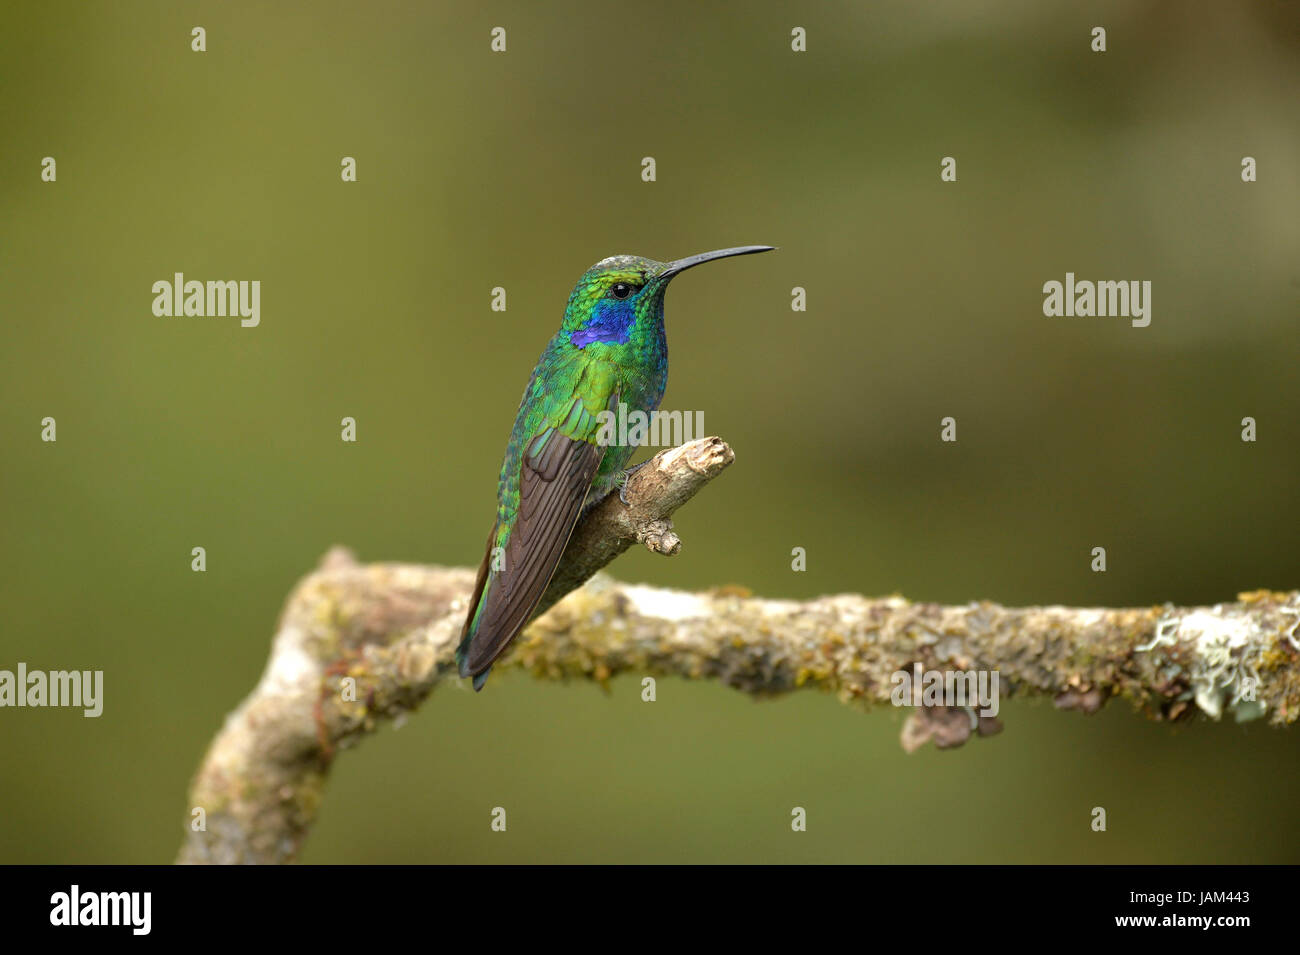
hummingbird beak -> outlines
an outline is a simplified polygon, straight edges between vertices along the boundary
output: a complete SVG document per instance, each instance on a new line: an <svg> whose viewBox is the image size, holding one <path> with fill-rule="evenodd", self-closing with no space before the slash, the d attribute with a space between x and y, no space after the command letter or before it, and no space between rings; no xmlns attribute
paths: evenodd
<svg viewBox="0 0 1300 955"><path fill-rule="evenodd" d="M758 253L774 250L774 247L758 245L724 249L702 253L667 263L662 271L654 278L658 281L665 281L685 270L709 261L728 257Z"/></svg>

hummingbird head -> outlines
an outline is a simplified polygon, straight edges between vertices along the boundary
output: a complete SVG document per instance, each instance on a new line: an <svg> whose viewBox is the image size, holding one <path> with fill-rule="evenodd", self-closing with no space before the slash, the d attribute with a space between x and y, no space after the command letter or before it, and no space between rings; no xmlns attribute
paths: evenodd
<svg viewBox="0 0 1300 955"><path fill-rule="evenodd" d="M617 255L598 262L582 276L573 290L566 308L563 328L569 332L571 342L580 349L593 343L626 344L637 329L662 322L664 297L669 282L682 271L712 260L773 250L768 246L745 246L708 252L669 262L661 262L637 256Z"/></svg>

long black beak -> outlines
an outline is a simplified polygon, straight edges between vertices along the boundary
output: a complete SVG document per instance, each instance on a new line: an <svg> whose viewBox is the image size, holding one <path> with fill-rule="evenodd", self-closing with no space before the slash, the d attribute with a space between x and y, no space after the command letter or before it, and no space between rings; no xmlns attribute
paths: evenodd
<svg viewBox="0 0 1300 955"><path fill-rule="evenodd" d="M760 245L753 245L719 250L702 253L667 263L665 267L655 278L660 281L668 279L685 270L706 262L722 258L771 251L776 247Z"/></svg>

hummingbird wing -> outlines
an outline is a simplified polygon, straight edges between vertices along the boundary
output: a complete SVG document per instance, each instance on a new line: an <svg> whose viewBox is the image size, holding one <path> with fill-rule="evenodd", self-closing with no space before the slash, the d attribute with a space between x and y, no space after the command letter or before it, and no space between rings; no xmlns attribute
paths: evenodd
<svg viewBox="0 0 1300 955"><path fill-rule="evenodd" d="M557 405L560 413L544 416L552 422L524 445L518 471L518 507L503 544L500 518L490 537L457 653L460 675L474 677L475 688L480 689L491 666L530 619L558 565L607 448L596 441L599 428L592 406L598 411L618 404L617 392L602 402L597 395L577 396ZM498 569L493 569L493 549L503 547Z"/></svg>

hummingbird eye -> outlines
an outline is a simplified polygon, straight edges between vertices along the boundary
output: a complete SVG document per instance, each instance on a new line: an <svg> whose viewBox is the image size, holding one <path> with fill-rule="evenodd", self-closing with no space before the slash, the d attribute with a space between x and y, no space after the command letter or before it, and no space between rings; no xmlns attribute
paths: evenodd
<svg viewBox="0 0 1300 955"><path fill-rule="evenodd" d="M610 291L614 298L622 300L627 298L635 290L636 286L623 282L617 282L611 286Z"/></svg>

